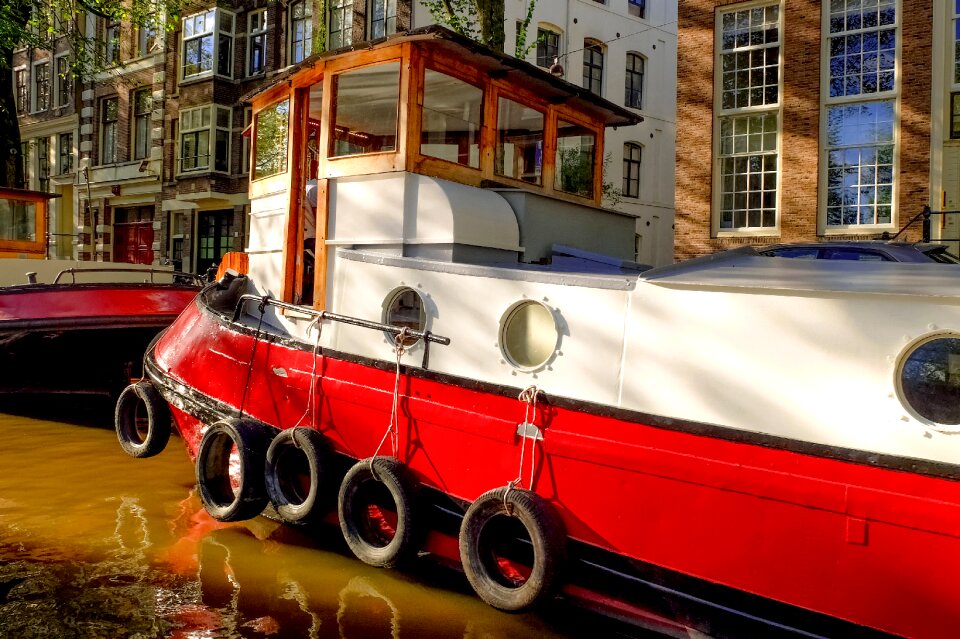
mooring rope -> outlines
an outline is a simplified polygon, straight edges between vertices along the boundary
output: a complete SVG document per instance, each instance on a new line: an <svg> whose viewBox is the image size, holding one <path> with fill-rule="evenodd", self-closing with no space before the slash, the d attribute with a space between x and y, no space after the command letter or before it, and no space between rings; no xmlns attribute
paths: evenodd
<svg viewBox="0 0 960 639"><path fill-rule="evenodd" d="M510 492L518 487L523 488L522 481L528 427L534 427L533 442L531 446L530 478L528 484L528 489L532 491L535 473L536 459L537 428L535 424L537 416L537 398L542 392L533 384L522 391L517 399L525 404L524 420L521 426L523 430L521 434L521 447L518 472L517 477L508 483L504 495L504 507L508 514L513 514L508 499Z"/></svg>
<svg viewBox="0 0 960 639"><path fill-rule="evenodd" d="M389 436L391 443L393 456L398 457L399 392L401 373L401 359L406 350L405 343L408 333L408 327L403 327L394 339L394 349L396 356L395 379L390 419L387 429L376 450L370 460L370 470L376 479L373 463Z"/></svg>
<svg viewBox="0 0 960 639"><path fill-rule="evenodd" d="M302 415L294 425L293 428L299 427L309 412L312 419L312 424L314 428L318 427L315 402L315 388L318 381L316 375L317 364L323 327L322 323L323 315L316 316L307 326L306 332L307 336L313 328L317 333L313 351L313 358L306 406ZM299 443L294 436L294 443L297 448L300 448Z"/></svg>
<svg viewBox="0 0 960 639"><path fill-rule="evenodd" d="M264 296L261 300L258 306L258 310L260 314L255 335L246 377L238 413L238 419L242 419L245 403L250 382L251 375L254 363L255 355L260 337L262 324L266 305L269 299L269 296Z"/></svg>

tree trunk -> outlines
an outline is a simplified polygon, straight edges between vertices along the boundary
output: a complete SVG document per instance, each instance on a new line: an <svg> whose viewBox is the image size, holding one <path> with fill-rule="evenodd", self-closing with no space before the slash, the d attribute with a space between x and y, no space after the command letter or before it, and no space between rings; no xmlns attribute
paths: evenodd
<svg viewBox="0 0 960 639"><path fill-rule="evenodd" d="M22 188L24 184L24 166L20 156L21 144L15 96L14 78L12 73L13 61L13 48L2 47L0 51L0 187L11 187ZM28 1L15 0L16 4L13 13L18 19L20 30L24 29L30 15L31 7Z"/></svg>
<svg viewBox="0 0 960 639"><path fill-rule="evenodd" d="M504 0L475 0L480 26L480 41L487 46L497 51L503 51L505 42L504 25L505 8Z"/></svg>

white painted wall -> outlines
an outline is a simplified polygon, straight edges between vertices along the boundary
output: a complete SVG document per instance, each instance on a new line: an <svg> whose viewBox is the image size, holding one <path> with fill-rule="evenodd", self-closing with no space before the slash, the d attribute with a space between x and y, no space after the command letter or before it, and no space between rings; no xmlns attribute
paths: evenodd
<svg viewBox="0 0 960 639"><path fill-rule="evenodd" d="M624 142L635 142L643 145L643 162L639 199L625 198L614 208L637 217L637 234L641 236L638 258L640 262L657 265L673 262L676 110L677 2L647 2L647 18L642 19L628 15L627 0L606 0L603 4L590 0L538 0L528 34L528 44L535 41L538 24L546 23L561 28L560 48L566 81L582 85L583 45L585 37L606 43L602 97L623 105L626 52L637 52L647 58L643 109L638 112L646 119L639 125L606 130L605 148L610 157L604 178L619 188L622 184L622 151ZM516 22L524 17L528 0L505 0L507 18L505 28L508 53L513 53L516 34ZM418 1L414 6L413 27L424 26L433 22L430 12ZM535 63L535 49L526 58Z"/></svg>

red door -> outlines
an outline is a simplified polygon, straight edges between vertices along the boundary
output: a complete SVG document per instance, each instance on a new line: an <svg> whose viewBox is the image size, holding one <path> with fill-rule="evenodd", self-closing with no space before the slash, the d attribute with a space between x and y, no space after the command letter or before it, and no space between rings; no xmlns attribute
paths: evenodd
<svg viewBox="0 0 960 639"><path fill-rule="evenodd" d="M153 249L152 249L154 234L152 222L115 223L114 228L115 241L114 246L114 261L119 262L138 264L152 264L154 259Z"/></svg>

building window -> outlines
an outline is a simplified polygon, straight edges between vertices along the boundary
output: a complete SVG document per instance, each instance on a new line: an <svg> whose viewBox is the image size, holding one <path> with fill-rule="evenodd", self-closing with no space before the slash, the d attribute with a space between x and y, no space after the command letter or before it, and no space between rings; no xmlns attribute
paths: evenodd
<svg viewBox="0 0 960 639"><path fill-rule="evenodd" d="M137 28L137 57L144 57L161 50L162 46L162 38L156 23L156 14L150 14L144 17L142 25Z"/></svg>
<svg viewBox="0 0 960 639"><path fill-rule="evenodd" d="M602 86L604 53L601 45L588 40L584 42L583 61L583 87L597 95L602 95Z"/></svg>
<svg viewBox="0 0 960 639"><path fill-rule="evenodd" d="M718 227L720 231L762 231L777 228L777 220L779 144L780 27L780 7L775 4L725 12L719 15L719 103L718 120L719 140L718 151L719 192L716 207L719 211Z"/></svg>
<svg viewBox="0 0 960 639"><path fill-rule="evenodd" d="M628 0L628 14L635 17L646 18L646 0Z"/></svg>
<svg viewBox="0 0 960 639"><path fill-rule="evenodd" d="M180 172L211 170L211 157L213 157L213 171L229 172L229 145L232 114L230 108L209 105L180 112Z"/></svg>
<svg viewBox="0 0 960 639"><path fill-rule="evenodd" d="M550 68L559 57L560 35L559 33L543 27L539 27L537 32L536 61L537 65L544 68Z"/></svg>
<svg viewBox="0 0 960 639"><path fill-rule="evenodd" d="M645 70L645 60L641 55L634 53L627 53L626 60L625 85L625 106L641 109L642 107L644 74Z"/></svg>
<svg viewBox="0 0 960 639"><path fill-rule="evenodd" d="M328 50L333 50L351 45L352 43L352 21L353 15L352 0L330 0L328 19L327 23L329 31L327 40L328 46Z"/></svg>
<svg viewBox="0 0 960 639"><path fill-rule="evenodd" d="M110 164L118 161L118 157L117 150L119 141L117 135L118 130L119 102L117 97L113 97L102 100L101 104L101 164Z"/></svg>
<svg viewBox="0 0 960 639"><path fill-rule="evenodd" d="M148 157L151 143L150 138L150 123L152 107L151 91L147 89L142 89L135 92L133 96L133 121L134 159L142 159Z"/></svg>
<svg viewBox="0 0 960 639"><path fill-rule="evenodd" d="M640 176L642 157L642 146L635 143L625 143L623 149L623 180L622 193L623 197L635 198L639 198L640 184Z"/></svg>
<svg viewBox="0 0 960 639"><path fill-rule="evenodd" d="M392 62L362 68L337 75L334 79L334 125L332 156L339 156L396 151L400 77L400 62Z"/></svg>
<svg viewBox="0 0 960 639"><path fill-rule="evenodd" d="M50 62L44 62L34 65L34 111L44 111L50 108Z"/></svg>
<svg viewBox="0 0 960 639"><path fill-rule="evenodd" d="M15 81L17 113L23 114L27 112L28 97L28 82L26 69L18 69L14 71Z"/></svg>
<svg viewBox="0 0 960 639"><path fill-rule="evenodd" d="M895 180L894 160L895 156L897 80L896 76L897 24L896 0L881 0L863 5L848 0L824 5L830 23L826 54L829 61L829 82L824 103L826 131L825 157L826 185L826 228L841 229L893 225Z"/></svg>
<svg viewBox="0 0 960 639"><path fill-rule="evenodd" d="M267 31L267 15L266 8L248 13L248 54L247 76L259 75L264 72L265 66Z"/></svg>
<svg viewBox="0 0 960 639"><path fill-rule="evenodd" d="M475 168L480 167L480 135L483 106L483 90L445 74L425 68L424 77L420 153Z"/></svg>
<svg viewBox="0 0 960 639"><path fill-rule="evenodd" d="M539 185L542 183L542 167L544 132L544 114L537 110L501 96L498 101L497 124L497 135L495 159L495 174Z"/></svg>
<svg viewBox="0 0 960 639"><path fill-rule="evenodd" d="M104 55L104 62L105 66L117 66L120 62L120 22L115 20L109 20L104 23L104 35L103 39Z"/></svg>
<svg viewBox="0 0 960 639"><path fill-rule="evenodd" d="M64 55L56 57L56 91L55 102L56 106L61 107L69 104L72 92L72 77L68 57Z"/></svg>
<svg viewBox="0 0 960 639"><path fill-rule="evenodd" d="M960 139L960 93L955 92L951 94L951 111L950 134L950 139Z"/></svg>
<svg viewBox="0 0 960 639"><path fill-rule="evenodd" d="M372 40L396 33L396 19L397 15L396 0L371 0L369 12L370 18L370 39Z"/></svg>
<svg viewBox="0 0 960 639"><path fill-rule="evenodd" d="M73 133L63 133L59 135L58 144L58 174L64 174L69 173L73 171Z"/></svg>
<svg viewBox="0 0 960 639"><path fill-rule="evenodd" d="M301 0L290 5L291 24L290 28L291 36L291 63L295 64L301 62L312 53L313 6L311 0ZM329 48L337 48L332 46Z"/></svg>
<svg viewBox="0 0 960 639"><path fill-rule="evenodd" d="M182 22L183 32L182 77L186 79L216 72L219 76L232 77L232 54L234 23L234 15L221 9L213 9L184 18Z"/></svg>
<svg viewBox="0 0 960 639"><path fill-rule="evenodd" d="M36 139L37 151L37 173L39 190L45 192L49 191L49 182L50 172L49 155L50 137L41 137Z"/></svg>

